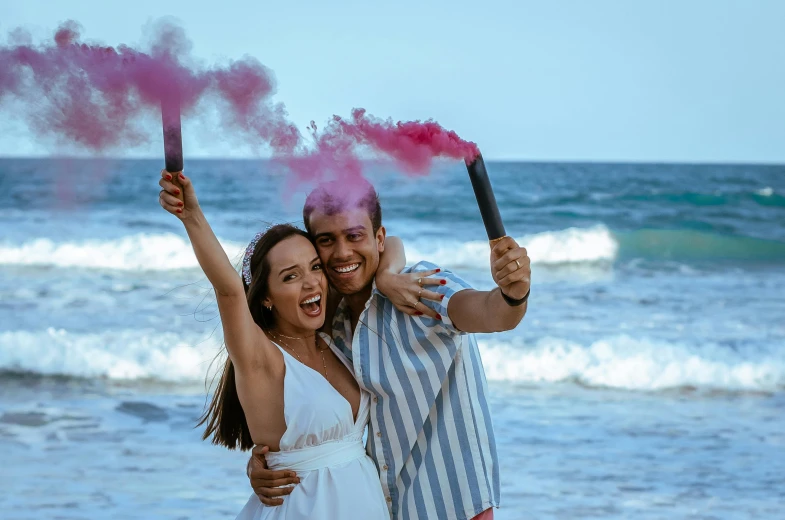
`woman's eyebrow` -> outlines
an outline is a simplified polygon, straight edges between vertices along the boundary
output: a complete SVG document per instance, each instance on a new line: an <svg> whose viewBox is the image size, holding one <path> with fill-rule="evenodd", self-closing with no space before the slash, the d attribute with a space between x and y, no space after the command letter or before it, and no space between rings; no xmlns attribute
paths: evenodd
<svg viewBox="0 0 785 520"><path fill-rule="evenodd" d="M297 268L297 266L295 265L293 265L283 269L279 272L279 275L283 274L284 272L292 270Z"/></svg>

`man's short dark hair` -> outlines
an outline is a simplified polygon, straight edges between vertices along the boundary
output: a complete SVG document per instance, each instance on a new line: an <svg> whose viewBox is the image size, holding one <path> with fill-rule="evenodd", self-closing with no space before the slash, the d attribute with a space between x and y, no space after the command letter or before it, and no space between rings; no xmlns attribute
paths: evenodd
<svg viewBox="0 0 785 520"><path fill-rule="evenodd" d="M335 215L349 209L361 208L367 211L372 225L373 232L376 233L382 225L382 213L379 196L372 184L363 179L347 186L347 182L336 181L320 184L307 197L303 211L303 221L306 229L311 235L310 216L316 209L330 216Z"/></svg>

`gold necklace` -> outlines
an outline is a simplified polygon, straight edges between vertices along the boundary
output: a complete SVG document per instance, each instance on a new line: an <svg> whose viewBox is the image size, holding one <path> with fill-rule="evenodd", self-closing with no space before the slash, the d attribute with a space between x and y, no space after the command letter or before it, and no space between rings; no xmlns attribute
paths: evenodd
<svg viewBox="0 0 785 520"><path fill-rule="evenodd" d="M296 340L307 339L311 338L316 336L316 332L313 336L299 337L294 337L285 335L277 331L270 331L274 334L280 337Z"/></svg>
<svg viewBox="0 0 785 520"><path fill-rule="evenodd" d="M324 355L324 351L327 349L320 349L318 346L318 342L316 334L314 334L315 341L314 342L315 347L319 350L323 364L323 370L325 379L329 382L327 374L327 370L326 361ZM279 341L287 350L291 351L298 360L298 361L306 366L309 366L304 363L297 352L290 346L279 339ZM306 338L294 338L287 336L281 334L276 331L271 331L272 333L280 338L301 339L308 339Z"/></svg>

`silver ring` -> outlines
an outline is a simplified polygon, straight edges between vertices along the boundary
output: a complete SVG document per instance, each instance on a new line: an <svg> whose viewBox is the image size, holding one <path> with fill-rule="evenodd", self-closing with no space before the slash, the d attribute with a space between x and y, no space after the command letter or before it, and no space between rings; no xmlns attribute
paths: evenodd
<svg viewBox="0 0 785 520"><path fill-rule="evenodd" d="M417 306L420 302L419 301L415 302L412 306L416 311Z"/></svg>

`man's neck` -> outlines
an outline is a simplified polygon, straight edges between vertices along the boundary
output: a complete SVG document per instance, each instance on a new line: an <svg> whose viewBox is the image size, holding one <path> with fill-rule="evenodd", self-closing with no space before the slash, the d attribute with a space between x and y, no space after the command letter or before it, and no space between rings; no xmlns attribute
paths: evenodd
<svg viewBox="0 0 785 520"><path fill-rule="evenodd" d="M351 325L352 332L354 332L359 319L360 314L364 311L366 303L370 299L372 292L372 283L358 292L351 295L344 296L344 298L350 311Z"/></svg>

